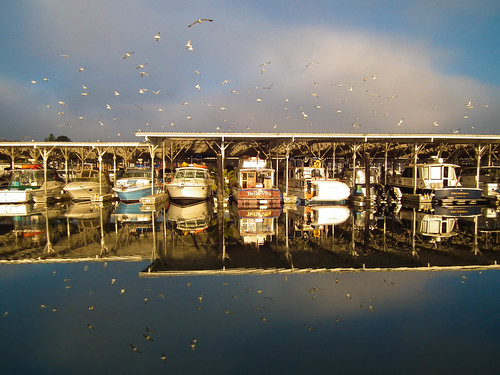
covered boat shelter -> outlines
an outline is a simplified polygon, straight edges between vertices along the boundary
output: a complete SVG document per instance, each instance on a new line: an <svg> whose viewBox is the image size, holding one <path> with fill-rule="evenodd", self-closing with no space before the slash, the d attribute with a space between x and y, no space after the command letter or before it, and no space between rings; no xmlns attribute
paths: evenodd
<svg viewBox="0 0 500 375"><path fill-rule="evenodd" d="M177 160L185 160L194 155L201 158L216 158L218 177L218 194L222 195L222 173L229 158L260 155L266 159L275 161L276 171L278 171L279 160L286 160L285 165L288 169L288 159L307 156L331 160L334 172L339 159L353 167L365 168L368 177L371 166L376 159L385 172L396 167L398 161L416 163L417 159L424 159L435 156L460 165L476 166L478 173L481 165L498 165L500 156L500 135L432 134L358 134L336 133L247 133L147 132L139 131L134 134L143 138L144 142L149 145L153 158L155 152L161 150L164 166L166 161L172 163ZM219 203L223 197L218 196Z"/></svg>

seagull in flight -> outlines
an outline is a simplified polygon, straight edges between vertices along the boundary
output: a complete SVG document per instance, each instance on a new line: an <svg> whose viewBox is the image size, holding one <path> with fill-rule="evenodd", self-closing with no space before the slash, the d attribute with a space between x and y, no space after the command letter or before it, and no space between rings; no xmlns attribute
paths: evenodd
<svg viewBox="0 0 500 375"><path fill-rule="evenodd" d="M160 38L160 32L158 32L154 37L155 41L158 42Z"/></svg>
<svg viewBox="0 0 500 375"><path fill-rule="evenodd" d="M211 19L201 18L203 19L199 19L195 21L186 27L192 27L194 25L199 23L200 24L204 21L209 22L213 22L213 20Z"/></svg>
<svg viewBox="0 0 500 375"><path fill-rule="evenodd" d="M133 52L129 52L124 55L123 59L127 59L125 58L131 57L132 54L136 52L131 51Z"/></svg>
<svg viewBox="0 0 500 375"><path fill-rule="evenodd" d="M188 40L188 41L185 47L187 50L192 51L194 50L192 44L191 45L191 40Z"/></svg>

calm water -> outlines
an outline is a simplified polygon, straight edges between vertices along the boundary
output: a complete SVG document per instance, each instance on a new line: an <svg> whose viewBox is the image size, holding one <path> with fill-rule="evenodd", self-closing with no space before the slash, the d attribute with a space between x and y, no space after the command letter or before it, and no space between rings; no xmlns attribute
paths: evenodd
<svg viewBox="0 0 500 375"><path fill-rule="evenodd" d="M496 232L484 230L484 216L456 220L450 235L444 233L440 239L418 230L416 209L403 216L399 213L365 215L352 209L345 221L313 225L314 214L304 218L304 212L248 213L245 218L227 212L218 217L209 210L207 228L192 229L186 211L179 217L165 209L140 219L128 212L125 218L116 206L99 210L93 218L67 218L68 206L53 214L4 216L1 252L4 263L0 264L0 326L2 331L0 374L169 373L173 374L206 373L272 374L281 373L429 373L444 374L497 373L500 329L498 321L500 273L494 264L499 248ZM480 268L456 268L479 264Z"/></svg>

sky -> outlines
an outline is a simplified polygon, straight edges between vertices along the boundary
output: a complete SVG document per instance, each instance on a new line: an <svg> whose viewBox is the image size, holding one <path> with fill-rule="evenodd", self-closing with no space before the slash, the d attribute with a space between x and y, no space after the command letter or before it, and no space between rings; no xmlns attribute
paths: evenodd
<svg viewBox="0 0 500 375"><path fill-rule="evenodd" d="M138 141L135 131L188 132L281 132L382 133L499 134L500 102L500 2L496 0L469 1L455 0L388 1L384 0L213 0L18 0L0 2L0 137L10 140L42 141L50 135L64 135L75 141ZM193 23L200 18L212 20Z"/></svg>

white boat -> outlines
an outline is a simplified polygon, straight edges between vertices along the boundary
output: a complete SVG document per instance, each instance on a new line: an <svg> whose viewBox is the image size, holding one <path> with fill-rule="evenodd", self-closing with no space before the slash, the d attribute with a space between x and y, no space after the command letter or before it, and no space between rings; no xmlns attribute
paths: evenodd
<svg viewBox="0 0 500 375"><path fill-rule="evenodd" d="M481 166L479 172L479 183L477 177L478 171L476 167L471 167L463 168L460 177L460 181L463 187L469 187L478 188L482 189L484 196L500 196L500 166Z"/></svg>
<svg viewBox="0 0 500 375"><path fill-rule="evenodd" d="M280 191L275 185L275 173L274 169L266 167L266 161L255 157L246 157L241 159L237 173L237 181L233 183L231 187L232 191L232 197L239 207L258 207L262 206L271 207L280 207L283 199Z"/></svg>
<svg viewBox="0 0 500 375"><path fill-rule="evenodd" d="M36 201L40 201L44 198L52 197L60 195L64 184L59 178L55 170L51 169L47 170L46 184L44 168L39 165L27 165L20 168L13 169L10 173L10 177L8 187L0 190L0 203L23 203Z"/></svg>
<svg viewBox="0 0 500 375"><path fill-rule="evenodd" d="M212 197L212 189L213 183L207 167L203 165L193 164L188 164L180 167L176 169L174 177L171 182L167 184L167 190L171 200L185 203L206 200Z"/></svg>
<svg viewBox="0 0 500 375"><path fill-rule="evenodd" d="M459 166L454 164L444 163L442 159L435 159L435 161L428 163L421 163L407 165L401 173L397 173L389 178L388 186L393 189L396 196L401 196L404 194L416 194L429 197L432 201L452 201L457 203L476 201L481 199L481 189L462 186L457 176L456 171Z"/></svg>
<svg viewBox="0 0 500 375"><path fill-rule="evenodd" d="M142 197L154 194L159 190L156 184L152 187L152 173L150 169L128 169L125 173L116 183L112 190L118 195L119 200L123 202L137 202Z"/></svg>
<svg viewBox="0 0 500 375"><path fill-rule="evenodd" d="M338 202L343 201L348 199L351 193L349 186L341 181L327 178L325 168L320 160L314 160L311 166L297 166L289 168L288 185L288 195L296 196L299 201L311 204L316 203L316 204ZM285 187L286 189L286 179L285 181ZM283 184L280 188L284 188Z"/></svg>
<svg viewBox="0 0 500 375"><path fill-rule="evenodd" d="M108 174L103 172L99 174L99 170L89 169L85 169L78 172L77 176L70 182L64 186L63 190L70 196L72 200L78 201L83 200L94 200L113 191L108 176Z"/></svg>

